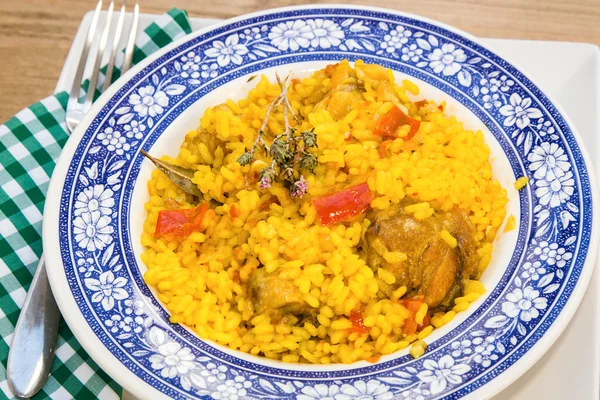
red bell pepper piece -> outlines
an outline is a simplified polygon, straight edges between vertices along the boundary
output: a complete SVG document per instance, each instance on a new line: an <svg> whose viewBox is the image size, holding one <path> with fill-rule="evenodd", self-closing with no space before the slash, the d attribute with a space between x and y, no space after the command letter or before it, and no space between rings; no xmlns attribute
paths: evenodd
<svg viewBox="0 0 600 400"><path fill-rule="evenodd" d="M405 319L403 327L403 332L406 334L413 334L423 329L429 325L429 318L427 314L424 319L422 324L418 325L415 319L416 315L424 301L424 296L416 296L411 298L405 299L400 301L400 304L406 308L409 312L409 316Z"/></svg>
<svg viewBox="0 0 600 400"><path fill-rule="evenodd" d="M374 134L386 138L396 138L397 134L396 132L399 127L405 125L410 125L410 132L402 139L406 140L410 140L417 132L420 126L420 121L407 115L395 105L389 112L381 116L377 119Z"/></svg>
<svg viewBox="0 0 600 400"><path fill-rule="evenodd" d="M208 203L205 203L195 208L189 209L163 210L159 212L155 233L155 237L169 235L183 237L187 237L193 232L201 231L205 228L202 224L203 219L208 209Z"/></svg>
<svg viewBox="0 0 600 400"><path fill-rule="evenodd" d="M350 319L352 323L352 327L350 329L351 332L357 332L361 334L364 334L369 333L369 328L368 328L364 326L363 313L359 311L356 310L351 312Z"/></svg>
<svg viewBox="0 0 600 400"><path fill-rule="evenodd" d="M391 140L385 140L381 142L378 148L378 153L380 158L386 158L388 155L388 150L391 145L394 142Z"/></svg>
<svg viewBox="0 0 600 400"><path fill-rule="evenodd" d="M366 182L343 190L339 192L323 197L314 200L313 202L320 220L321 226L327 226L350 219L367 211L372 200L372 195Z"/></svg>

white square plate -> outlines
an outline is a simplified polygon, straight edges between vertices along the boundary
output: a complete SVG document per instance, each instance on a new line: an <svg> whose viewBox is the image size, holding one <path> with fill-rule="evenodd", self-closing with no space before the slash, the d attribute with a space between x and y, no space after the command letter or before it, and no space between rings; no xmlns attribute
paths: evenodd
<svg viewBox="0 0 600 400"><path fill-rule="evenodd" d="M515 64L531 78L542 89L563 107L573 125L577 128L597 170L600 171L600 163L597 154L600 154L600 86L600 49L595 45L578 43L506 40L500 39L485 39L484 42L500 55ZM600 277L598 268L594 274L585 297L569 326L546 354L522 377L493 399L498 400L565 399L598 399L600 387ZM89 13L82 21L56 87L56 92L69 89L91 17ZM192 30L200 30L218 20L191 18ZM140 17L140 27L144 27L151 23L156 16L143 13ZM127 393L123 393L123 399L134 399Z"/></svg>

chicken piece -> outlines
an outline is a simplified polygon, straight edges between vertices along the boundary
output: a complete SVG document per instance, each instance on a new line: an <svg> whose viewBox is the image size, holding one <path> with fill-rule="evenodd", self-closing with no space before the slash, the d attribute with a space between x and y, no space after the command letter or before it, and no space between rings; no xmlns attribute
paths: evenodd
<svg viewBox="0 0 600 400"><path fill-rule="evenodd" d="M399 97L394 89L393 84L386 80L380 83L377 87L377 99L382 102L388 101L401 108L404 113L408 115L408 111L404 105L400 101Z"/></svg>
<svg viewBox="0 0 600 400"><path fill-rule="evenodd" d="M364 100L364 99L355 78L348 78L336 87L333 87L323 99L314 106L314 110L323 109L328 110L333 119L337 121L344 118L352 109L355 104Z"/></svg>
<svg viewBox="0 0 600 400"><path fill-rule="evenodd" d="M407 114L408 112L405 107L401 103L392 83L390 82L387 69L381 66L374 64L363 64L360 66L356 66L354 70L346 60L338 64L328 66L324 71L323 76L330 79L329 90L325 96L315 105L315 109L327 109L335 120L339 120L343 118L355 107L357 103L364 101L363 93L365 92L364 85L368 84L372 90L376 92L377 101L383 102L388 101L399 107Z"/></svg>
<svg viewBox="0 0 600 400"><path fill-rule="evenodd" d="M389 79L387 69L377 64L363 64L365 65L355 67L357 79L370 86L377 94L377 100L381 102L389 101L397 106L401 106L403 112L407 113L406 108L401 104L398 96L394 88L394 84Z"/></svg>
<svg viewBox="0 0 600 400"><path fill-rule="evenodd" d="M386 69L382 66L375 64L364 64L360 66L356 66L355 70L358 79L367 82L373 82L373 83L381 81L388 80L388 74Z"/></svg>
<svg viewBox="0 0 600 400"><path fill-rule="evenodd" d="M312 99L317 102L314 107L314 110L324 109L328 111L335 120L339 120L343 118L350 112L357 102L365 101L362 95L363 90L359 86L357 81L355 72L347 60L345 60L337 64L328 65L325 69L317 72L317 77L321 79L329 79L328 91L323 95L320 91L315 94L316 97Z"/></svg>
<svg viewBox="0 0 600 400"><path fill-rule="evenodd" d="M365 234L363 247L367 264L373 269L384 268L396 277L395 285L379 285L382 292L388 295L398 286L407 286L409 296L420 294L425 297L425 301L431 309L446 309L452 306L454 298L462 293L464 279L474 278L477 273L477 258L475 236L475 230L469 219L463 212L456 210L446 213L437 213L423 220L418 220L411 215L403 212L401 205L378 213L374 217L374 222ZM397 251L407 254L407 260L396 263L387 262L382 255L387 251L392 252ZM441 238L440 233L443 229L448 230L457 240L458 244L456 248L452 248Z"/></svg>
<svg viewBox="0 0 600 400"><path fill-rule="evenodd" d="M342 62L335 64L327 66L324 71L326 77L330 78L330 88L335 88L346 82L348 78L354 78L355 74L352 68L347 60L343 60Z"/></svg>
<svg viewBox="0 0 600 400"><path fill-rule="evenodd" d="M474 226L465 212L457 210L454 210L445 214L445 228L457 239L458 245L458 252L459 260L463 267L462 275L466 278L479 278L481 271L478 270L479 258L477 252L477 243L475 237L476 231Z"/></svg>
<svg viewBox="0 0 600 400"><path fill-rule="evenodd" d="M302 294L292 280L280 278L277 273L269 273L263 268L257 268L252 274L247 285L247 292L253 304L255 312L260 313L268 312L274 322L278 322L282 320L286 320L291 323L302 321L315 315L315 310L304 301Z"/></svg>

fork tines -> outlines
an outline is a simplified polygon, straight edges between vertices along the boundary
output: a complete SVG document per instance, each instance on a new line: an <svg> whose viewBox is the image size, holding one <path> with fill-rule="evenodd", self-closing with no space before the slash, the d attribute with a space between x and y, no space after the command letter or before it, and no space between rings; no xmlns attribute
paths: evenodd
<svg viewBox="0 0 600 400"><path fill-rule="evenodd" d="M113 24L112 21L116 2L111 0L106 11L106 15L95 54L91 55L89 53L97 33L100 14L103 7L103 0L99 0L94 11L69 96L67 108L67 126L71 132L90 108L93 101L100 72L102 59L105 53L108 52L108 62L103 86L101 92L105 91L112 82L112 78L115 67L115 61L119 43L122 38L127 5L125 0L121 6L115 28L112 42L107 46L110 31ZM133 16L126 44L123 62L120 70L121 74L125 73L131 65L139 18L139 6L137 0L133 7ZM79 96L82 85L82 80L85 68L88 61L92 63L92 68L86 95L82 104L79 100Z"/></svg>

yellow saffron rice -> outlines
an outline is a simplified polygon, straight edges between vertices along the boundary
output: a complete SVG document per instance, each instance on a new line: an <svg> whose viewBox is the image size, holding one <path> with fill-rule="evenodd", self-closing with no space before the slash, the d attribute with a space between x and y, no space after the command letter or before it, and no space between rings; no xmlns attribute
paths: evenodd
<svg viewBox="0 0 600 400"><path fill-rule="evenodd" d="M520 190L526 186L529 180L527 177L520 177L515 181L514 186L516 190Z"/></svg>
<svg viewBox="0 0 600 400"><path fill-rule="evenodd" d="M266 113L267 106L280 92L279 86L263 76L245 98L239 101L221 99L222 105L206 109L197 129L187 133L184 145L176 158L164 157L166 161L196 171L194 181L204 196L202 200L222 203L206 216L207 229L183 239L154 236L159 211L167 209L196 207L197 200L183 192L158 170L153 171L148 187L150 199L145 206L147 213L141 240L145 250L141 257L148 269L143 277L171 313L170 322L188 325L202 338L244 352L286 362L319 363L351 363L408 348L412 342L423 339L435 328L445 325L486 290L479 281L466 281L463 297L456 298L453 310L431 316L431 327L410 336L401 330L409 312L398 302L406 294L406 287L399 287L389 299L378 294L378 279L393 285L395 277L381 268L375 274L357 253L357 246L371 222L364 217L350 223L321 227L312 200L331 193L332 188L342 188L367 182L373 196L372 209L382 210L395 205L408 196L416 201L404 210L418 219L425 219L436 211L460 208L466 212L476 228L480 274L490 262L494 239L506 216L507 191L493 177L489 150L482 132L465 129L463 124L432 101L420 107L415 104L420 89L410 80L395 82L391 71L387 74L403 106L421 122L417 135L404 141L410 127L399 128L399 137L387 143L387 153L382 158L380 146L383 139L373 133L376 117L392 106L369 87L365 87L364 101L357 103L347 115L336 121L326 109L315 109L316 104L328 90L331 81L321 70L307 78L294 80L289 92L290 105L301 118L300 131L314 128L318 141L318 165L314 175L306 174L310 191L301 199L291 199L285 186L277 183L262 191L252 179L269 161L263 153L250 165L242 167L235 160L252 146ZM316 321L293 324L272 320L268 313L256 314L246 288L251 273L260 266L292 281L316 315ZM283 131L283 114L281 108L272 113L267 126L266 138L272 141L272 132ZM201 131L216 136L223 145L211 152L205 143L194 140ZM345 60L335 68L349 68L352 74L369 73L371 67L358 60L352 68ZM366 332L353 329L352 311L361 309ZM414 357L422 355L426 348L425 342L419 341L409 350ZM390 262L405 260L406 254L390 251L383 256ZM448 244L456 246L456 239L446 231L441 233ZM426 306L417 316L422 322L427 312Z"/></svg>

